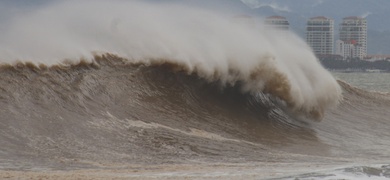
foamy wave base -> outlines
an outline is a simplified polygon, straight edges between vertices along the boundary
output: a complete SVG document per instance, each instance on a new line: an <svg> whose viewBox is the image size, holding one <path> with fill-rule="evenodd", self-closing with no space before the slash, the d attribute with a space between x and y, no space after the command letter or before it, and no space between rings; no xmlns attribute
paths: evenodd
<svg viewBox="0 0 390 180"><path fill-rule="evenodd" d="M333 77L321 66L309 47L299 38L289 32L278 32L268 30L261 25L255 28L236 23L226 14L181 6L162 4L152 4L136 1L127 2L119 1L110 2L102 1L68 1L55 3L20 14L10 21L5 31L0 36L0 58L9 63L16 60L29 61L51 65L60 63L65 59L78 59L83 58L92 60L96 54L112 53L127 59L132 63L155 64L161 64L165 63L176 64L180 69L197 75L211 81L219 81L226 85L231 84L242 83L242 91L252 93L263 92L271 94L285 102L286 106L294 112L316 120L320 120L325 109L335 106L341 98L341 89Z"/></svg>
<svg viewBox="0 0 390 180"><path fill-rule="evenodd" d="M390 165L374 165L372 166L356 166L345 168L338 169L333 171L323 172L311 173L294 176L283 178L279 178L281 179L290 180L288 179L313 180L332 180L336 179L355 180L365 180L370 179L381 180L385 180L390 178Z"/></svg>

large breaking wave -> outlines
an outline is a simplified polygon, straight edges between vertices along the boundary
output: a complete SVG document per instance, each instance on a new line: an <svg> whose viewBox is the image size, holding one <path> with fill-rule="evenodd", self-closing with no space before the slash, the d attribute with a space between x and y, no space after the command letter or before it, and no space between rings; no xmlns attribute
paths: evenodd
<svg viewBox="0 0 390 180"><path fill-rule="evenodd" d="M294 164L308 163L320 165L324 163L336 164L365 162L386 163L388 152L388 144L389 128L385 126L388 121L389 94L370 93L353 87L339 80L344 97L338 108L326 112L324 121L320 123L312 123L297 121L295 116L289 113L272 95L265 93L242 93L242 83L227 86L219 81L210 81L182 70L182 66L170 63L156 64L134 64L123 58L108 54L94 57L94 62L82 62L50 66L28 63L16 63L12 65L2 65L0 69L0 144L0 168L17 169L45 168L56 169L93 168L115 168L131 165L150 165L190 163L270 163L282 163L290 162Z"/></svg>
<svg viewBox="0 0 390 180"><path fill-rule="evenodd" d="M45 168L62 170L73 169L119 169L130 166L131 175L137 175L135 171L151 172L153 168L163 171L167 164L173 169L182 167L195 174L194 167L201 166L213 177L216 166L236 177L241 177L242 173L255 174L252 178L269 178L294 173L311 172L301 176L310 178L315 167L330 167L353 173L363 171L370 176L377 174L388 178L388 166L367 168L373 164L388 164L389 141L386 137L390 136L388 123L390 100L389 94L363 91L342 81L337 81L319 63L307 45L292 33L265 28L260 22L255 26L241 23L232 14L164 3L149 3L138 1L65 1L56 1L45 6L41 6L13 16L0 31L0 179L4 169L20 170ZM316 121L323 119L321 123L301 121L302 117ZM237 174L227 170L234 165Z"/></svg>
<svg viewBox="0 0 390 180"><path fill-rule="evenodd" d="M232 15L165 3L155 4L136 1L127 2L121 1L106 2L102 1L69 1L58 2L18 15L7 23L7 27L1 35L0 52L0 57L4 62L11 63L16 60L53 65L62 63L64 59L75 60L82 58L92 62L95 55L110 53L126 59L129 63L152 64L170 64L189 74L194 74L210 82L217 81L226 86L240 84L242 92L255 94L259 92L270 94L282 100L291 112L300 114L314 120L321 120L324 110L337 104L341 96L340 88L332 76L320 65L308 46L292 33L269 30L260 24L255 28L238 23L232 19Z"/></svg>

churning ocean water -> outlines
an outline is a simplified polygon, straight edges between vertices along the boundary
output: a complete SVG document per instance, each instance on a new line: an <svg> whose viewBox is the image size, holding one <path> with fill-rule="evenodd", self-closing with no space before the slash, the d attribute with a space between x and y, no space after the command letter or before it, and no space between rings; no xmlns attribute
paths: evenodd
<svg viewBox="0 0 390 180"><path fill-rule="evenodd" d="M162 4L151 4L137 1L91 2L68 1L55 3L19 15L10 20L0 36L0 130L0 177L19 179L35 178L62 179L80 178L87 179L320 179L385 179L390 177L389 162L390 136L389 116L390 96L386 88L375 90L365 88L365 83L377 74L370 74L356 81L357 74L332 74L322 67L309 48L301 39L292 34L252 28L233 22L223 14L182 6ZM386 87L386 83L377 82L371 86ZM389 80L386 74L378 74L382 78Z"/></svg>

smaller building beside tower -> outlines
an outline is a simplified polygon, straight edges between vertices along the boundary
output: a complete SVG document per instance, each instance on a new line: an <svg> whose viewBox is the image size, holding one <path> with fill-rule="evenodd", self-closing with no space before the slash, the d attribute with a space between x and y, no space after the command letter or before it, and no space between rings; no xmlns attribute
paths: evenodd
<svg viewBox="0 0 390 180"><path fill-rule="evenodd" d="M353 59L355 58L362 59L367 55L365 55L363 46L359 45L355 40L347 41L337 40L336 43L336 54L342 56L344 60L349 59Z"/></svg>

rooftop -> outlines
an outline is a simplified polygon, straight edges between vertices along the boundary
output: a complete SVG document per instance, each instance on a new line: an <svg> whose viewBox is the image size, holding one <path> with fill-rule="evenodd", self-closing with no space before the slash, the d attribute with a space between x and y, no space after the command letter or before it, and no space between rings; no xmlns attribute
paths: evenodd
<svg viewBox="0 0 390 180"><path fill-rule="evenodd" d="M333 20L324 16L317 16L315 17L310 18L310 20L318 20L316 19L321 20Z"/></svg>
<svg viewBox="0 0 390 180"><path fill-rule="evenodd" d="M350 16L348 17L343 18L343 20L361 20L366 19L361 17L355 16Z"/></svg>
<svg viewBox="0 0 390 180"><path fill-rule="evenodd" d="M282 16L270 16L265 19L281 19L285 20L286 18Z"/></svg>

